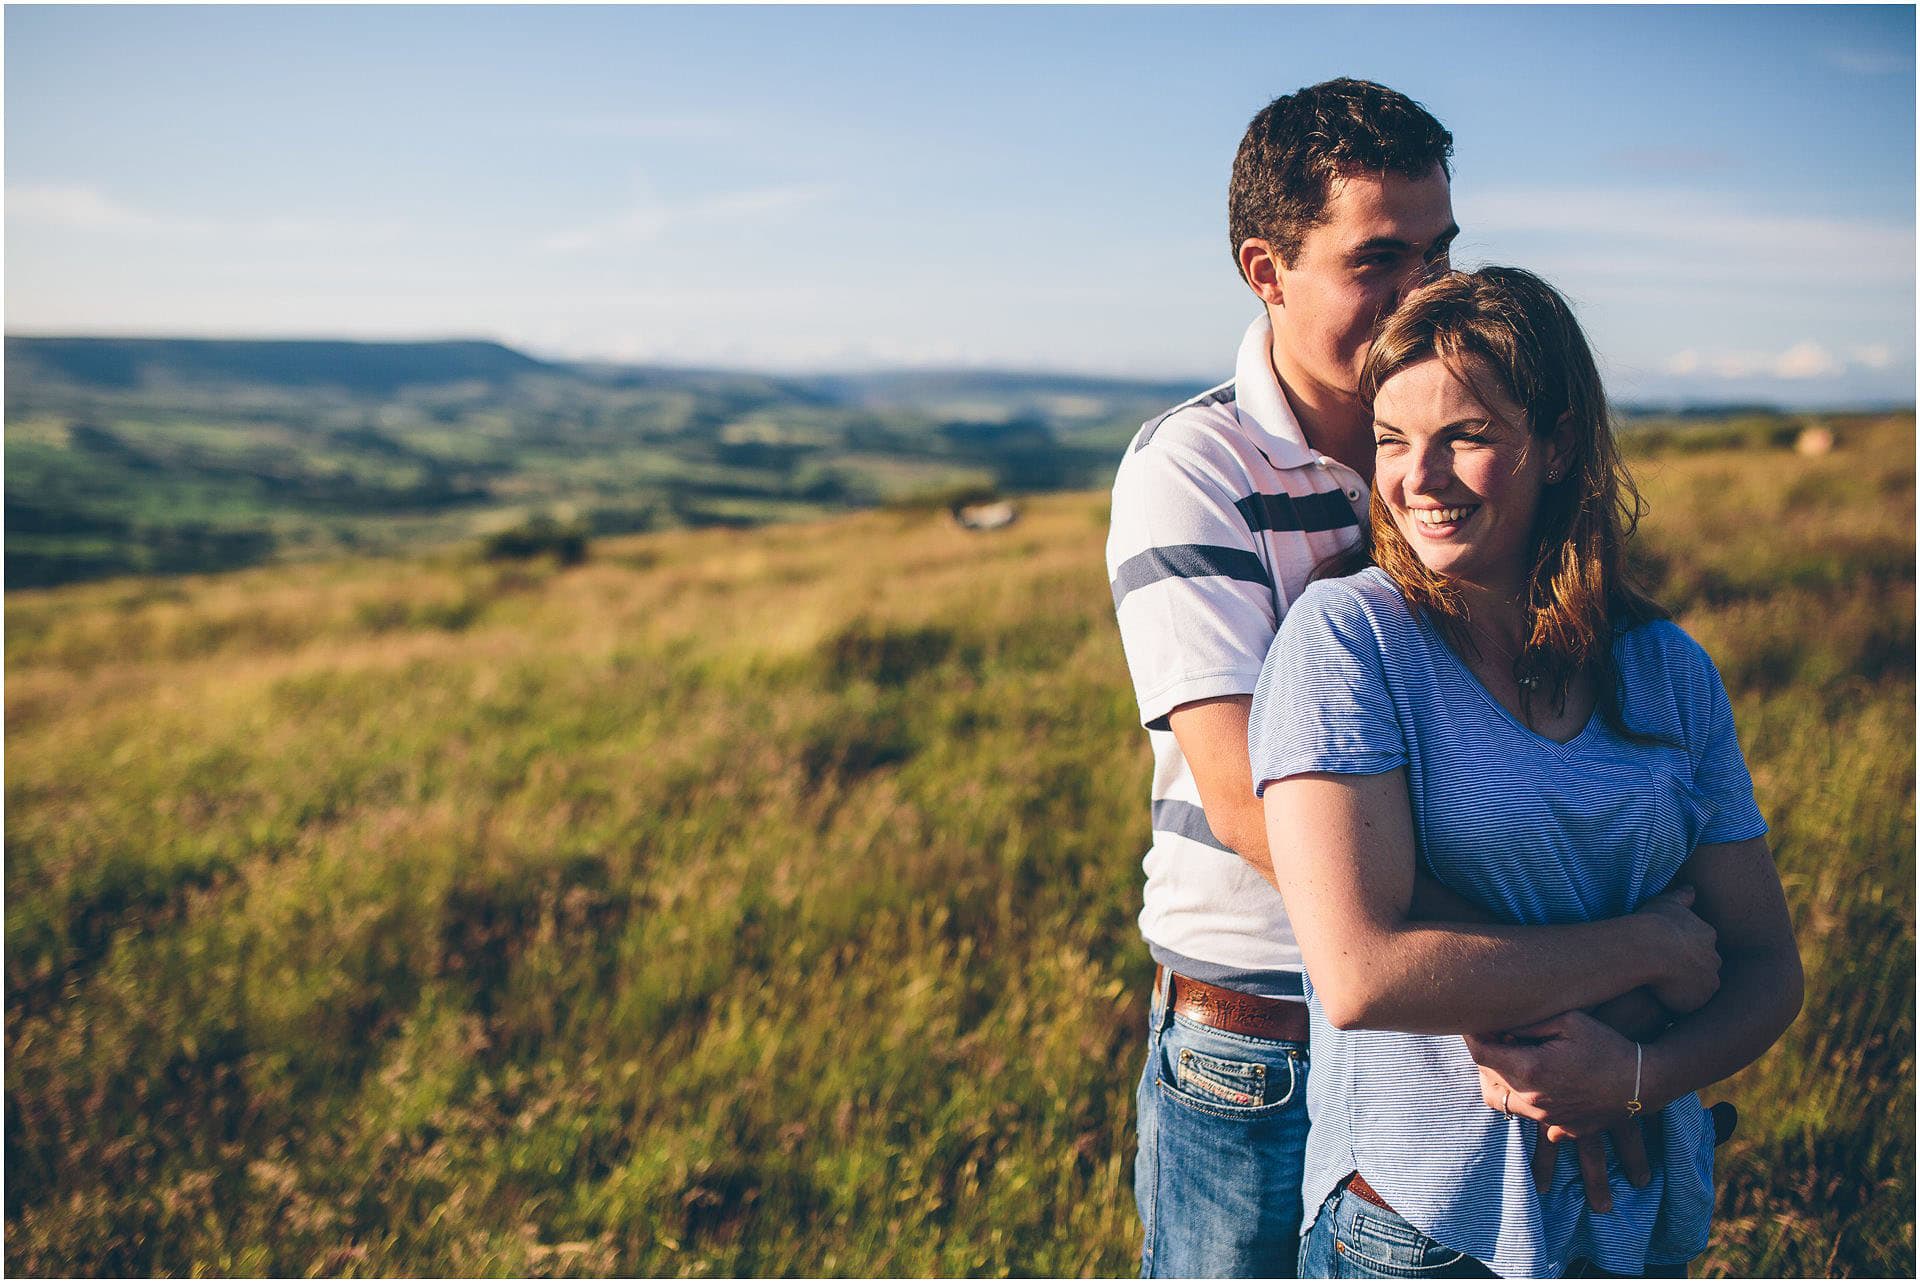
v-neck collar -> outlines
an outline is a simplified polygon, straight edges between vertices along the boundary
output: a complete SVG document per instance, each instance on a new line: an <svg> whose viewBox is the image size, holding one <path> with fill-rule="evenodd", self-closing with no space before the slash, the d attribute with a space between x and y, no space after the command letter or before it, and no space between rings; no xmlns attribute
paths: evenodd
<svg viewBox="0 0 1920 1283"><path fill-rule="evenodd" d="M1454 671L1496 715L1517 732L1542 746L1559 753L1569 753L1600 726L1602 721L1597 700L1586 722L1566 741L1557 740L1531 728L1489 691L1481 680L1451 647L1425 612L1409 603L1408 608L1415 615L1429 645L1443 652Z"/></svg>

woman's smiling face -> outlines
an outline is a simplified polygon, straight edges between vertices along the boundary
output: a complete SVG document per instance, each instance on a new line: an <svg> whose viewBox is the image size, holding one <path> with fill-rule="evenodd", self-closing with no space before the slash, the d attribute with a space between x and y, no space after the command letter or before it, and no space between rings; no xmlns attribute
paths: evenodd
<svg viewBox="0 0 1920 1283"><path fill-rule="evenodd" d="M1542 441L1530 433L1524 411L1514 404L1491 369L1471 360L1460 376L1435 356L1398 370L1379 387L1374 406L1376 457L1375 492L1404 539L1430 571L1510 597L1520 593L1528 573L1529 543L1543 488L1556 478L1568 445L1564 428Z"/></svg>

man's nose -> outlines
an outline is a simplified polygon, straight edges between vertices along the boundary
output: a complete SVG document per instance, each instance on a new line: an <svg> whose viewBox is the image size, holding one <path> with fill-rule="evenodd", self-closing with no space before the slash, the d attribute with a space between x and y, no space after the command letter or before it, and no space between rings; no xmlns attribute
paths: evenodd
<svg viewBox="0 0 1920 1283"><path fill-rule="evenodd" d="M1405 297L1417 288L1445 274L1448 269L1449 259L1444 253L1433 259L1424 260L1406 270L1399 279L1388 302L1388 312L1396 310Z"/></svg>

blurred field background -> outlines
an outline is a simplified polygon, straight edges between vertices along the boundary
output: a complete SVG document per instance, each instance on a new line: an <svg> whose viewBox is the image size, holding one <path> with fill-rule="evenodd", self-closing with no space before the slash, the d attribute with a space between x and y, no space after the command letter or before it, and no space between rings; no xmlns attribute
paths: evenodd
<svg viewBox="0 0 1920 1283"><path fill-rule="evenodd" d="M543 361L494 342L401 343L10 337L6 338L6 585L39 588L117 575L211 571L341 554L398 554L509 529L536 512L586 536L796 520L968 488L1015 492L1085 488L1109 481L1117 456L1145 418L1192 395L1191 384L1051 374L915 371L773 376L741 371Z"/></svg>
<svg viewBox="0 0 1920 1283"><path fill-rule="evenodd" d="M6 1269L17 1274L1116 1275L1136 1269L1131 1103L1151 964L1135 930L1149 773L1101 568L1107 500L1092 492L1037 497L1009 530L968 534L934 509L903 507L754 530L681 530L597 539L585 564L495 563L455 551L401 561L356 558L9 593L6 604ZM1914 1265L1914 426L1912 415L1828 417L1838 448L1803 458L1794 421L1655 427L1634 438L1651 512L1640 545L1661 597L1716 658L1728 683L1808 965L1806 1011L1778 1048L1719 1092L1742 1107L1741 1132L1721 1154L1721 1213L1698 1275L1911 1277Z"/></svg>

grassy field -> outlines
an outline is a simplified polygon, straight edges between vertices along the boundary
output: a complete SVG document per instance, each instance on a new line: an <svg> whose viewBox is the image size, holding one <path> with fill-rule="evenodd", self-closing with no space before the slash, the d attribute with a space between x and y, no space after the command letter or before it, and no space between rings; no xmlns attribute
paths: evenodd
<svg viewBox="0 0 1920 1283"><path fill-rule="evenodd" d="M1037 498L1010 530L969 535L935 512L878 511L810 525L665 533L598 542L584 567L353 560L9 594L6 604L6 1269L15 1273L854 1275L1131 1273L1131 1104L1150 965L1135 929L1150 761L1132 706L1101 565L1104 495ZM1701 1274L1911 1276L1914 1264L1914 425L1906 416L1838 422L1839 449L1818 459L1738 434L1705 451L1650 441L1638 466L1654 509L1641 541L1663 598L1717 658L1727 679L1809 967L1807 1010L1776 1050L1719 1092L1742 1106L1741 1133L1722 1154L1721 1213Z"/></svg>

